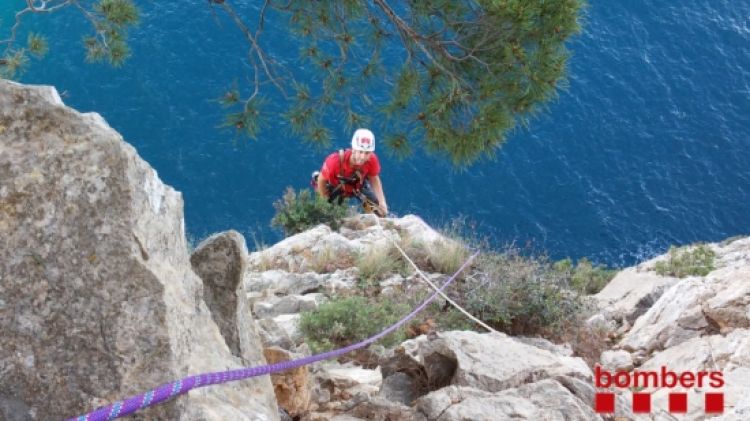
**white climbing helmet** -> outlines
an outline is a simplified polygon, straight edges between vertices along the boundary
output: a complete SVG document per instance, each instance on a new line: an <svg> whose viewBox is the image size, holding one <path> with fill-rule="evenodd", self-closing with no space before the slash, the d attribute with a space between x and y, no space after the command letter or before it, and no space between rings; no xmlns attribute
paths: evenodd
<svg viewBox="0 0 750 421"><path fill-rule="evenodd" d="M361 128L355 131L352 140L352 149L360 151L370 152L374 151L375 147L375 139L374 135L370 130Z"/></svg>

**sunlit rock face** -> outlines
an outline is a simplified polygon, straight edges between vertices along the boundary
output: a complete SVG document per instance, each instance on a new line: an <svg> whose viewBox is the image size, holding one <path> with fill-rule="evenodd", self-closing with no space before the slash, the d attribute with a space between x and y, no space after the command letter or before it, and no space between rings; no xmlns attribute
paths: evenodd
<svg viewBox="0 0 750 421"><path fill-rule="evenodd" d="M25 86L0 79L0 283L0 419L48 419L71 417L186 376L242 366L240 359L231 354L204 301L202 281L192 272L185 243L182 195L160 181L156 173L97 113L82 114L65 106L54 88ZM278 419L271 383L265 378L193 391L189 395L138 414L137 419L189 420Z"/></svg>

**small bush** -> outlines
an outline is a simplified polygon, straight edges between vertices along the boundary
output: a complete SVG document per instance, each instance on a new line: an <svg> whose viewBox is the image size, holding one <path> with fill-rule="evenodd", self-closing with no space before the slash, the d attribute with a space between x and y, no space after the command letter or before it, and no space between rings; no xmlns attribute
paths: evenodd
<svg viewBox="0 0 750 421"><path fill-rule="evenodd" d="M401 248L414 263L418 267L423 270L432 270L432 267L430 263L430 254L428 249L424 243L415 239L405 232L406 233L401 233L401 238L399 244ZM413 267L407 262L405 262L406 273L413 273Z"/></svg>
<svg viewBox="0 0 750 421"><path fill-rule="evenodd" d="M287 237L304 231L319 224L325 224L336 230L340 227L343 218L347 216L347 207L328 203L328 201L308 189L301 190L298 195L293 188L288 187L282 198L273 203L276 213L271 222L272 226L280 227Z"/></svg>
<svg viewBox="0 0 750 421"><path fill-rule="evenodd" d="M470 253L469 249L483 248L487 247L486 241L479 240L476 236L476 228L473 223L468 223L465 218L461 217L453 219L449 224L438 230L441 235L447 239L430 245L428 252L429 260L431 268L436 272L451 275L457 271L469 257Z"/></svg>
<svg viewBox="0 0 750 421"><path fill-rule="evenodd" d="M367 284L385 279L390 275L396 273L403 273L405 269L404 264L399 252L393 246L388 247L381 247L372 249L369 253L364 253L358 256L356 264L359 269L360 278L363 283Z"/></svg>
<svg viewBox="0 0 750 421"><path fill-rule="evenodd" d="M570 287L581 294L595 294L602 290L612 279L618 271L599 265L595 266L586 258L581 258L574 267L571 259L565 259L554 263L553 268L563 276L569 277Z"/></svg>
<svg viewBox="0 0 750 421"><path fill-rule="evenodd" d="M380 298L378 303L370 303L365 297L353 297L337 298L322 304L317 309L301 313L300 329L313 352L322 352L351 344L360 341L380 332L397 321L409 312L408 306ZM385 346L390 346L405 340L404 329L400 329L378 342Z"/></svg>
<svg viewBox="0 0 750 421"><path fill-rule="evenodd" d="M669 252L669 259L665 262L657 262L655 266L655 270L659 275L666 276L671 276L681 278L689 276L705 276L715 268L714 265L715 253L707 245L698 245L693 248L687 247L680 248L670 247Z"/></svg>
<svg viewBox="0 0 750 421"><path fill-rule="evenodd" d="M335 271L338 267L338 263L342 260L341 256L338 256L333 248L326 247L319 250L314 254L310 251L310 268L313 272L320 273L330 273Z"/></svg>
<svg viewBox="0 0 750 421"><path fill-rule="evenodd" d="M429 251L429 260L434 270L440 273L451 275L459 269L469 257L469 252L466 246L457 241L451 240L436 242Z"/></svg>
<svg viewBox="0 0 750 421"><path fill-rule="evenodd" d="M509 250L504 253L488 253L480 257L471 280L466 286L468 290L463 298L467 310L485 322L497 329L513 335L539 335L553 338L557 337L579 318L584 308L584 302L578 292L569 288L569 279L564 276L543 258L533 258L521 256L517 250Z"/></svg>

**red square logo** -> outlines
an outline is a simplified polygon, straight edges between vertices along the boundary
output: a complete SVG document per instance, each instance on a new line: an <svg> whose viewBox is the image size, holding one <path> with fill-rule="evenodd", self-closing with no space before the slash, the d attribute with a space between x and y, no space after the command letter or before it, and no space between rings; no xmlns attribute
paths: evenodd
<svg viewBox="0 0 750 421"><path fill-rule="evenodd" d="M651 413L651 393L632 393L632 409L633 413Z"/></svg>
<svg viewBox="0 0 750 421"><path fill-rule="evenodd" d="M687 393L669 393L669 413L687 413Z"/></svg>
<svg viewBox="0 0 750 421"><path fill-rule="evenodd" d="M705 413L724 413L724 393L705 393Z"/></svg>
<svg viewBox="0 0 750 421"><path fill-rule="evenodd" d="M615 397L614 393L595 393L595 413L615 413Z"/></svg>

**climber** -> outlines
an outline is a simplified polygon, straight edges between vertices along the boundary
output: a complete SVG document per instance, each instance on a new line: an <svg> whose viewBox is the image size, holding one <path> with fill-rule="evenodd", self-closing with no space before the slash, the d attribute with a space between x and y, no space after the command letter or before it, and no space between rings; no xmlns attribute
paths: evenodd
<svg viewBox="0 0 750 421"><path fill-rule="evenodd" d="M351 149L341 150L332 153L326 158L320 171L313 172L313 184L317 192L331 203L336 199L338 204L342 203L344 198L356 197L361 203L366 212L371 212L381 217L387 215L388 209L380 177L380 163L374 152L375 146L374 134L369 129L357 129L352 138Z"/></svg>

